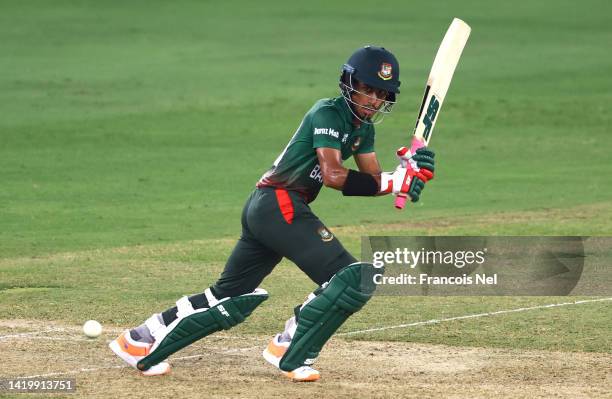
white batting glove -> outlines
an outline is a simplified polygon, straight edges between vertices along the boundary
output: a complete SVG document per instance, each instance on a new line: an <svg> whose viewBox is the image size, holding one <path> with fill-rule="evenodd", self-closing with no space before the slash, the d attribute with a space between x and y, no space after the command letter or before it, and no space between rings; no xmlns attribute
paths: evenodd
<svg viewBox="0 0 612 399"><path fill-rule="evenodd" d="M381 173L381 185L380 194L386 194L391 193L395 195L401 192L405 182L406 178L410 179L410 176L407 176L408 169L400 164L396 167L395 171L391 172L385 172Z"/></svg>
<svg viewBox="0 0 612 399"><path fill-rule="evenodd" d="M396 155L398 158L401 166L405 168L410 168L416 172L420 171L416 161L412 159L413 154L409 148L405 147L401 147L396 151Z"/></svg>

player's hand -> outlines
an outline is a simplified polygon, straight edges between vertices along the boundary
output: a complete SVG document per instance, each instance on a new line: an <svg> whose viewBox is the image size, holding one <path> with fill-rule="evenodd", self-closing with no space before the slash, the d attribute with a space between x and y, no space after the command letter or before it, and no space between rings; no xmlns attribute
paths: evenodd
<svg viewBox="0 0 612 399"><path fill-rule="evenodd" d="M395 171L391 172L385 172L381 173L381 186L379 194L387 194L391 193L395 195L401 192L404 185L405 181L408 176L408 169L400 164L396 167Z"/></svg>
<svg viewBox="0 0 612 399"><path fill-rule="evenodd" d="M408 189L407 194L410 198L412 202L417 202L420 198L421 193L425 186L426 180L424 180L417 175L411 175L410 177L411 179L408 185Z"/></svg>
<svg viewBox="0 0 612 399"><path fill-rule="evenodd" d="M426 147L418 148L414 154L407 147L400 147L396 153L402 167L410 168L416 172L423 172L422 180L427 181L433 179L433 176L435 168L435 160L434 162L435 155L434 151Z"/></svg>
<svg viewBox="0 0 612 399"><path fill-rule="evenodd" d="M381 175L381 187L380 194L387 194L391 193L397 195L401 193L406 194L410 197L412 202L416 202L419 200L421 193L424 188L425 184L428 179L423 173L427 173L427 169L420 169L424 172L416 172L409 168L405 168L399 165L394 172L383 172Z"/></svg>
<svg viewBox="0 0 612 399"><path fill-rule="evenodd" d="M435 153L431 150L425 147L416 150L413 155L408 148L402 147L396 151L400 163L394 172L383 172L381 175L381 194L391 193L395 195L402 193L409 195L413 203L418 201L427 181L433 179L435 167Z"/></svg>
<svg viewBox="0 0 612 399"><path fill-rule="evenodd" d="M435 167L435 153L431 150L425 147L419 148L413 153L405 147L401 147L396 153L400 161L400 166L407 167L407 176L400 192L407 194L413 203L418 201L427 181L433 179Z"/></svg>

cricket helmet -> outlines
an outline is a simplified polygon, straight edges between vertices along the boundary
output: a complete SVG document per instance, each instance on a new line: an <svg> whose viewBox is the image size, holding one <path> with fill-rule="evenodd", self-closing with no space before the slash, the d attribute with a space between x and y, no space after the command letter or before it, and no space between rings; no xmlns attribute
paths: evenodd
<svg viewBox="0 0 612 399"><path fill-rule="evenodd" d="M371 46L369 45L358 49L354 52L343 66L340 78L340 86L341 92L346 101L354 106L359 106L351 100L351 94L355 92L356 80L376 89L381 89L388 92L386 100L382 107L378 110L377 115L379 117L376 122L368 120L363 120L355 115L359 119L366 123L377 123L383 119L379 116L389 113L396 100L396 95L400 93L399 68L399 63L394 55L383 47Z"/></svg>

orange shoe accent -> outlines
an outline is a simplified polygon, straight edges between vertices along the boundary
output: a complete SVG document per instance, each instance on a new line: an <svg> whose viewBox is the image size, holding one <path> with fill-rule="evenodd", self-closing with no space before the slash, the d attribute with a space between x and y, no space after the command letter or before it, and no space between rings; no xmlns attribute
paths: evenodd
<svg viewBox="0 0 612 399"><path fill-rule="evenodd" d="M149 353L150 346L144 347L140 347L130 344L125 337L126 333L122 333L117 339L119 345L123 351L133 356L147 356Z"/></svg>
<svg viewBox="0 0 612 399"><path fill-rule="evenodd" d="M320 379L320 374L314 374L307 376L309 377L299 379L295 377L297 375L293 372L284 372L285 375L290 378L294 381L299 382L311 382L316 381Z"/></svg>
<svg viewBox="0 0 612 399"><path fill-rule="evenodd" d="M269 343L267 349L268 352L277 357L282 357L285 353L287 349L287 347L276 345L275 345L274 341L274 337Z"/></svg>

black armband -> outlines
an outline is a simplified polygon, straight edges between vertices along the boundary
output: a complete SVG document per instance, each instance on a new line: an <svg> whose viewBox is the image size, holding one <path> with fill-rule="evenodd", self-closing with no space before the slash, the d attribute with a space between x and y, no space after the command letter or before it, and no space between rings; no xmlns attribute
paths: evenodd
<svg viewBox="0 0 612 399"><path fill-rule="evenodd" d="M344 196L374 196L378 194L379 190L379 186L376 180L371 174L360 172L355 170L349 169L348 174L342 192Z"/></svg>

